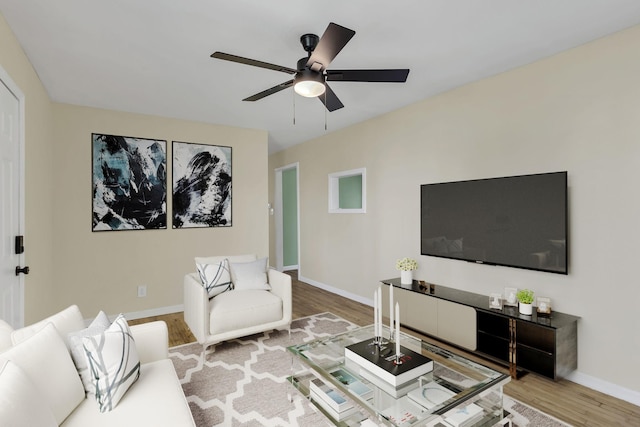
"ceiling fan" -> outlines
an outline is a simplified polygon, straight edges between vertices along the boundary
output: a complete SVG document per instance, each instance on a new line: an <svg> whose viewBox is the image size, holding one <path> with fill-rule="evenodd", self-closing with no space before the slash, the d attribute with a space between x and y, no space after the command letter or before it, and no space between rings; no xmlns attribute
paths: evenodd
<svg viewBox="0 0 640 427"><path fill-rule="evenodd" d="M306 97L318 97L329 112L345 107L328 85L328 81L371 82L405 82L410 69L368 69L328 70L327 68L331 62L356 33L352 30L330 22L321 38L314 34L305 34L301 36L300 41L308 56L298 60L296 69L291 68L220 52L214 52L210 57L287 73L294 76L293 79L285 82L246 98L242 101L256 101L293 86L296 93Z"/></svg>

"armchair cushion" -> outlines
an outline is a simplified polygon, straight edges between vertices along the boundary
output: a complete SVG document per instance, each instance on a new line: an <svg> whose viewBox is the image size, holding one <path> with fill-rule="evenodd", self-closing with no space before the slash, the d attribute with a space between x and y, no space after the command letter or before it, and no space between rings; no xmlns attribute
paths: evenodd
<svg viewBox="0 0 640 427"><path fill-rule="evenodd" d="M250 262L234 262L230 263L231 277L233 284L235 290L270 290L271 286L268 284L267 275L267 258L263 258Z"/></svg>
<svg viewBox="0 0 640 427"><path fill-rule="evenodd" d="M239 330L258 325L271 323L282 319L283 315L283 303L281 299L270 291L262 290L233 290L233 291L221 294L214 298L210 301L209 310L210 319L209 326L211 335L215 335L230 331Z"/></svg>
<svg viewBox="0 0 640 427"><path fill-rule="evenodd" d="M211 263L196 263L196 267L201 281L210 299L221 293L232 289L233 287L229 270L229 263L227 259L223 259L222 261Z"/></svg>

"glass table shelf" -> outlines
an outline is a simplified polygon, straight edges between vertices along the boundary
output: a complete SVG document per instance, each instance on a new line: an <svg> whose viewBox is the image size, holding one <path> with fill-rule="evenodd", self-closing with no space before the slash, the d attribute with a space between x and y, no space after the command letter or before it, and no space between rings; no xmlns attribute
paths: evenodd
<svg viewBox="0 0 640 427"><path fill-rule="evenodd" d="M350 358L345 358L345 348L349 345L368 340L373 341L374 333L373 324L340 334L289 347L288 351L292 354L292 374L289 381L338 426L362 425L455 427L492 426L503 419L503 386L511 380L509 376L403 332L400 333L400 345L433 360L433 370L399 386L395 387ZM337 410L335 401L329 400L328 395L337 395L337 399L347 400ZM383 327L383 337L389 341L389 327ZM327 390L333 390L336 394L327 394Z"/></svg>

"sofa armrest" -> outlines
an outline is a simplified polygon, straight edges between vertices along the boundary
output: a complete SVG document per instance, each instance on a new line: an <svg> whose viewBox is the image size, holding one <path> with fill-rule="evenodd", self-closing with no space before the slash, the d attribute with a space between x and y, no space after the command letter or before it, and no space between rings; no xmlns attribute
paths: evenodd
<svg viewBox="0 0 640 427"><path fill-rule="evenodd" d="M208 322L209 318L208 301L209 303L208 295L201 283L197 273L191 273L184 276L184 319L193 334L199 343L205 343L208 335Z"/></svg>
<svg viewBox="0 0 640 427"><path fill-rule="evenodd" d="M165 321L154 321L154 322L132 325L129 327L136 344L136 348L139 357L142 364L168 358L168 330Z"/></svg>
<svg viewBox="0 0 640 427"><path fill-rule="evenodd" d="M272 292L280 297L283 302L283 318L290 323L292 316L292 285L291 276L271 268L268 271L268 281L272 288Z"/></svg>

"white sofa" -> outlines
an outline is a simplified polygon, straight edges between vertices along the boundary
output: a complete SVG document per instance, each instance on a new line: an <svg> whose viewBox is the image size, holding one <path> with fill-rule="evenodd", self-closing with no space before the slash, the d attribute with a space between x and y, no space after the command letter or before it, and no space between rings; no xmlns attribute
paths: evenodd
<svg viewBox="0 0 640 427"><path fill-rule="evenodd" d="M165 322L153 322L130 327L140 361L140 376L111 411L101 413L94 395L87 395L70 354L68 344L64 338L68 334L85 328L84 320L78 308L74 305L38 323L15 331L7 324L0 320L0 425L13 427L24 426L104 427L109 426L195 426L189 407L172 363L168 357L168 333Z"/></svg>
<svg viewBox="0 0 640 427"><path fill-rule="evenodd" d="M274 269L268 269L267 277L271 290L233 290L224 292L210 299L203 285L198 273L190 273L184 276L184 319L199 343L203 345L203 361L206 354L206 348L216 343L275 329L289 329L292 316L292 294L291 277ZM258 260L256 255L237 255L235 256L217 256L202 259L212 263L226 259L231 263L246 263Z"/></svg>

